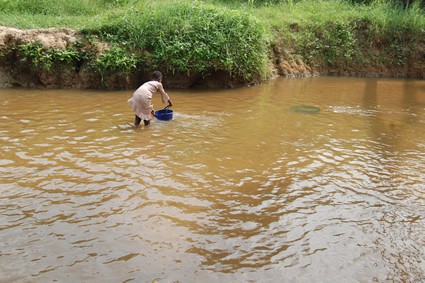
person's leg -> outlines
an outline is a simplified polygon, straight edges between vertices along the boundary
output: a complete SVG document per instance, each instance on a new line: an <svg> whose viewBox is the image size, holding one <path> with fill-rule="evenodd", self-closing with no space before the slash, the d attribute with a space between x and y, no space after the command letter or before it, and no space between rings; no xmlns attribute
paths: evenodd
<svg viewBox="0 0 425 283"><path fill-rule="evenodd" d="M146 126L150 125L150 120L143 120L144 122L145 127Z"/></svg>
<svg viewBox="0 0 425 283"><path fill-rule="evenodd" d="M136 115L135 116L135 120L134 125L137 126L141 123L141 118Z"/></svg>

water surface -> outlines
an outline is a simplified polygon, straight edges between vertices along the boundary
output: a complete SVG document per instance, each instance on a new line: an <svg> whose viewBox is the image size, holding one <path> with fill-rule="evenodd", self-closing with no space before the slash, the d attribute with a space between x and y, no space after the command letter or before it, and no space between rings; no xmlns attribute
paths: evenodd
<svg viewBox="0 0 425 283"><path fill-rule="evenodd" d="M425 278L425 81L337 78L310 78L305 79L279 79L260 86L233 90L167 91L173 100L175 113L172 122L153 121L150 127L132 128L133 115L127 102L132 91L110 92L67 90L0 89L0 143L2 150L0 166L0 282L373 282L417 282ZM316 106L321 110L316 113L295 112L293 106ZM157 108L163 107L157 95L153 101Z"/></svg>

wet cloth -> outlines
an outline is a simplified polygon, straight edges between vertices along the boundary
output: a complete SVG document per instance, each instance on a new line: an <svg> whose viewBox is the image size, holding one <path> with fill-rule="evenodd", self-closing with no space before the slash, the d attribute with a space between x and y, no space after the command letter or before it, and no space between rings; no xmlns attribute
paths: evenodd
<svg viewBox="0 0 425 283"><path fill-rule="evenodd" d="M133 97L128 100L128 102L131 106L135 114L143 120L151 120L151 111L153 110L153 106L151 102L153 94L157 92L161 93L162 103L166 102L170 99L168 95L164 90L162 83L155 81L148 81L141 86L133 93Z"/></svg>

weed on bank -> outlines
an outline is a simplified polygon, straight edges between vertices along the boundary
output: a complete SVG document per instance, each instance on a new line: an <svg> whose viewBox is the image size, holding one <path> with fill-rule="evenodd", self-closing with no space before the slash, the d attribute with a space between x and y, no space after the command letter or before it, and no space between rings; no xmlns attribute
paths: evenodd
<svg viewBox="0 0 425 283"><path fill-rule="evenodd" d="M99 39L110 43L110 48L98 58L91 53L75 54L76 47L66 53L59 51L33 50L36 46L21 46L19 50L26 50L30 58L33 53L35 62L45 62L47 67L56 63L46 60L74 55L76 60L88 60L95 70L104 74L120 71L127 74L133 70L147 64L174 72L208 74L221 69L233 77L249 80L256 78L267 79L270 75L270 48L279 44L287 46L290 51L288 55L302 60L313 66L333 67L384 62L400 66L405 64L417 44L425 35L425 12L416 1L407 9L390 1L372 1L367 5L357 4L350 0L296 0L276 1L180 0L176 1L96 0L0 0L0 24L25 29L32 28L63 27L79 29L88 40ZM382 55L367 54L371 48L381 48Z"/></svg>

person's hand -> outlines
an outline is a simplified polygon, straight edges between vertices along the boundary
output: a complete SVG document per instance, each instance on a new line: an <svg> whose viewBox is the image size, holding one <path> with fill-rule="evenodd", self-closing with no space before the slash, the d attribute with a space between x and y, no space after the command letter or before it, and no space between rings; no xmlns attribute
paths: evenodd
<svg viewBox="0 0 425 283"><path fill-rule="evenodd" d="M168 104L167 108L174 106L173 105L171 101L172 100L168 100Z"/></svg>

